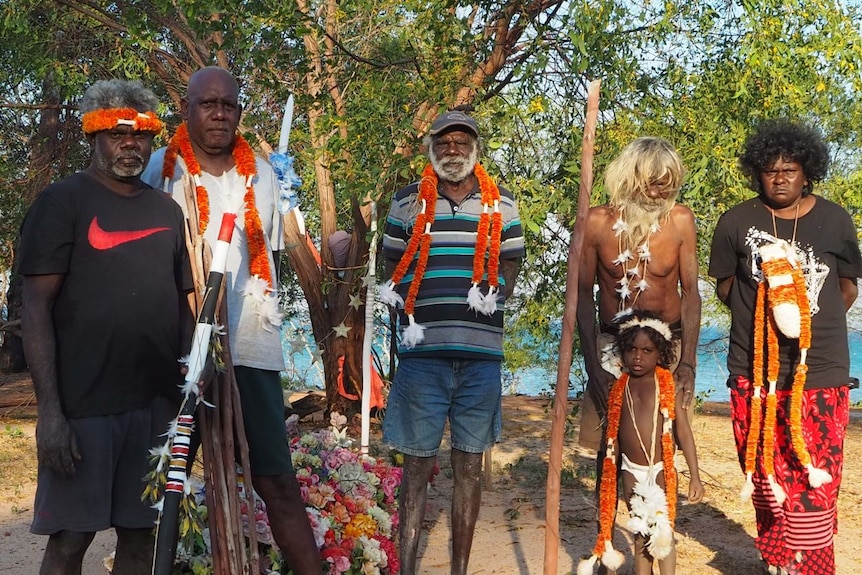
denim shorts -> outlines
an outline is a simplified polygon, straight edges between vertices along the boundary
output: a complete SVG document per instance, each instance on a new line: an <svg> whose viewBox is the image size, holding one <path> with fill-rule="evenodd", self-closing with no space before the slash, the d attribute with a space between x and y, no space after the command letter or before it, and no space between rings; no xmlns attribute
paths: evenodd
<svg viewBox="0 0 862 575"><path fill-rule="evenodd" d="M393 383L383 424L383 440L399 451L412 456L429 457L437 454L448 418L452 448L469 453L482 453L500 439L502 426L501 413L501 362L493 360L472 360L452 358L407 358L400 362Z"/></svg>

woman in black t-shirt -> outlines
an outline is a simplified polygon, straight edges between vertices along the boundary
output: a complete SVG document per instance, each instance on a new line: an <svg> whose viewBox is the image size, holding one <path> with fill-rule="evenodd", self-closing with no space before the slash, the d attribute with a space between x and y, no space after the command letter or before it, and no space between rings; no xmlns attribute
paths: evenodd
<svg viewBox="0 0 862 575"><path fill-rule="evenodd" d="M717 279L717 295L730 309L732 318L728 362L734 432L741 464L746 474L756 513L758 536L755 543L767 567L794 573L834 573L833 535L836 523L836 504L843 463L843 444L849 409L849 355L847 339L846 311L857 297L857 278L862 276L862 260L852 219L842 207L812 193L813 184L825 178L829 161L827 147L815 129L780 119L764 123L749 138L739 164L758 196L733 207L719 219L712 244L709 274ZM801 314L801 334L768 336L777 316L771 310L782 297L794 297ZM788 271L779 277L764 272L762 262L778 250Z"/></svg>

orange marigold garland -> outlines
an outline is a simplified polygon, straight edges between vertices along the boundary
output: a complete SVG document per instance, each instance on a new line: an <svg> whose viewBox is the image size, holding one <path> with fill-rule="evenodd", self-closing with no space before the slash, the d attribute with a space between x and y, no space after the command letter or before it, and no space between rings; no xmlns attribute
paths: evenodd
<svg viewBox="0 0 862 575"><path fill-rule="evenodd" d="M825 470L814 466L805 442L802 427L803 397L808 367L806 363L808 350L811 345L811 322L810 305L807 295L807 289L802 271L798 267L793 269L793 280L797 293L801 295L799 302L801 320L799 346L800 350L800 360L796 368L793 383L791 397L791 436L795 452L801 463L807 468L809 475L809 484L812 488L816 488L832 481L832 476Z"/></svg>
<svg viewBox="0 0 862 575"><path fill-rule="evenodd" d="M786 494L782 486L776 481L774 469L775 436L777 409L777 382L779 375L779 360L777 326L772 315L770 315L766 324L768 359L767 378L769 386L766 401L765 425L763 431L763 468L777 502L780 506L786 498Z"/></svg>
<svg viewBox="0 0 862 575"><path fill-rule="evenodd" d="M269 330L281 324L281 315L277 299L274 295L274 285L267 246L259 213L257 209L253 181L256 172L256 158L250 144L238 133L234 142L233 153L237 174L244 178L246 191L243 197L245 233L248 246L250 278L242 290L242 294L250 299L259 316L261 325L265 329ZM197 206L199 217L199 233L203 234L209 224L210 208L208 191L201 181L202 169L196 158L186 124L182 123L171 140L165 152L162 175L165 180L165 190L169 190L169 182L174 175L178 156L182 157L189 173L195 181Z"/></svg>
<svg viewBox="0 0 862 575"><path fill-rule="evenodd" d="M162 176L165 180L164 189L168 191L170 179L174 176L177 157L181 156L185 162L189 173L195 182L199 227L198 233L202 235L207 228L209 222L210 210L208 192L201 182L202 169L196 158L188 132L186 124L182 123L169 143L164 156Z"/></svg>
<svg viewBox="0 0 862 575"><path fill-rule="evenodd" d="M777 400L776 390L779 371L779 351L777 331L781 331L789 339L799 339L800 359L795 371L789 410L790 414L791 440L794 451L801 464L807 468L809 475L809 485L815 488L831 481L833 477L826 471L813 466L804 438L802 427L802 403L807 371L806 359L811 340L811 317L804 276L796 261L795 248L784 240L761 246L760 251L763 279L757 291L768 290L765 303L759 296L755 312L754 355L753 370L756 379L763 369L763 358L757 353L758 341L763 342L763 330L767 329L767 376L770 387L767 396L767 408L763 436L764 469L777 501L781 504L787 496L774 476L774 437L776 422ZM749 464L752 451L748 441L746 455L746 474L755 467ZM770 313L768 319L764 317L767 306ZM756 408L753 400L752 411Z"/></svg>
<svg viewBox="0 0 862 575"><path fill-rule="evenodd" d="M499 284L499 278L498 274L500 241L502 230L502 215L500 211L500 198L499 189L481 165L477 163L474 169L474 173L479 183L483 208L478 225L476 246L474 252L473 271L471 279L472 284L467 296L467 300L469 308L490 316L497 311L496 296ZM488 277L489 289L488 294L482 295L479 286L485 274L486 253L489 243L489 232L491 236L490 240L491 252L488 259ZM493 216L488 212L493 209ZM493 257L495 250L497 257Z"/></svg>
<svg viewBox="0 0 862 575"><path fill-rule="evenodd" d="M430 163L423 170L419 184L417 201L419 211L413 224L411 236L391 278L384 284L378 286L379 296L384 303L395 306L403 306L409 322L403 333L402 344L410 349L424 340L424 326L416 323L414 315L416 298L426 269L432 240L431 228L434 223L439 180ZM477 237L474 255L472 286L468 292L467 299L470 308L490 316L496 312L496 295L499 284L499 261L502 227L502 215L500 211L500 190L481 165L477 163L474 168L474 174L478 181L482 199L483 209L477 228ZM394 289L404 278L415 258L416 264L406 301ZM483 297L478 287L485 273L485 253L489 251L488 270L489 293ZM493 215L488 213L493 208Z"/></svg>
<svg viewBox="0 0 862 575"><path fill-rule="evenodd" d="M671 527L675 522L677 495L677 476L674 465L674 455L676 451L676 446L673 435L673 422L675 418L675 385L672 374L667 370L657 366L655 370L660 394L660 407L663 418L662 443L662 456L665 481L665 487L668 509L668 514Z"/></svg>
<svg viewBox="0 0 862 575"><path fill-rule="evenodd" d="M85 134L91 134L101 131L110 130L120 125L132 126L134 130L158 133L163 129L164 125L152 111L144 113L131 108L102 108L85 113L82 118L82 127Z"/></svg>
<svg viewBox="0 0 862 575"><path fill-rule="evenodd" d="M748 434L746 441L745 466L746 481L740 495L742 499L749 499L754 492L753 476L756 466L756 460L761 431L762 415L762 405L761 392L763 385L764 336L763 329L765 315L766 295L765 284L761 281L758 285L754 315L753 360L753 386L750 413L750 422Z"/></svg>
<svg viewBox="0 0 862 575"><path fill-rule="evenodd" d="M612 570L618 569L623 564L623 555L612 547L613 520L617 506L617 442L622 410L623 396L630 377L625 372L613 385L610 391L608 401L608 412L607 443L599 492L599 534L591 556L581 561L577 570L577 575L586 575L592 573L593 566L600 560L602 564ZM668 370L661 367L656 367L655 375L659 393L659 407L663 419L661 443L668 520L672 530L675 519L677 496L677 478L674 463L675 445L672 425L675 418L675 385L672 374Z"/></svg>

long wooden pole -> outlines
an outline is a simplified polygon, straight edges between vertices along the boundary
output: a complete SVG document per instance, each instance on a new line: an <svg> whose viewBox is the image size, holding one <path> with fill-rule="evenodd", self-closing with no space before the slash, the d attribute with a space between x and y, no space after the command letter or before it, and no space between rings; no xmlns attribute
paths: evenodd
<svg viewBox="0 0 862 575"><path fill-rule="evenodd" d="M599 104L600 80L593 80L589 86L582 148L581 169L577 215L571 239L568 257L565 304L560 344L552 424L546 497L546 520L544 566L544 575L556 575L558 569L560 486L562 452L567 409L567 397L572 359L573 336L576 319L579 267L579 260L583 247L585 232L584 220L588 210L593 180L593 164L594 146Z"/></svg>
<svg viewBox="0 0 862 575"><path fill-rule="evenodd" d="M170 458L164 495L157 525L152 570L153 575L170 575L175 559L179 531L178 514L187 479L187 467L190 450L191 437L194 426L194 415L197 405L198 383L209 353L211 336L214 327L218 297L223 281L228 250L235 226L236 214L226 212L223 216L203 299L193 337L184 387L185 396L178 415L175 435L169 436L170 448Z"/></svg>
<svg viewBox="0 0 862 575"><path fill-rule="evenodd" d="M362 454L368 454L370 439L370 409L372 385L372 341L374 320L375 287L371 281L366 288L365 309L365 328L362 353L363 379L361 402L361 436L360 449ZM370 226L372 234L372 238L369 249L368 270L367 275L371 276L375 275L378 232L377 225L377 202L371 201L371 209Z"/></svg>

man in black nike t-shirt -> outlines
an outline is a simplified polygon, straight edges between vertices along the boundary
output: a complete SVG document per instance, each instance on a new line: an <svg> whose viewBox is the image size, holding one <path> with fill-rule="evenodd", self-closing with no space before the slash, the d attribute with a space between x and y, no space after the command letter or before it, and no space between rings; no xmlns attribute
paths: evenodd
<svg viewBox="0 0 862 575"><path fill-rule="evenodd" d="M163 126L154 112L158 103L153 93L136 82L113 80L93 83L82 98L83 128L92 149L91 163L85 170L47 187L37 198L23 222L17 270L24 276L23 341L38 401L37 447L39 468L32 533L49 535L40 573L80 573L83 556L97 531L115 527L118 536L114 573L151 573L155 511L140 499L149 467L148 454L177 412L181 377L177 361L186 342L180 330L192 324L184 298L192 286L184 237L184 218L180 209L169 197L145 184L139 178L150 157L153 139Z"/></svg>

